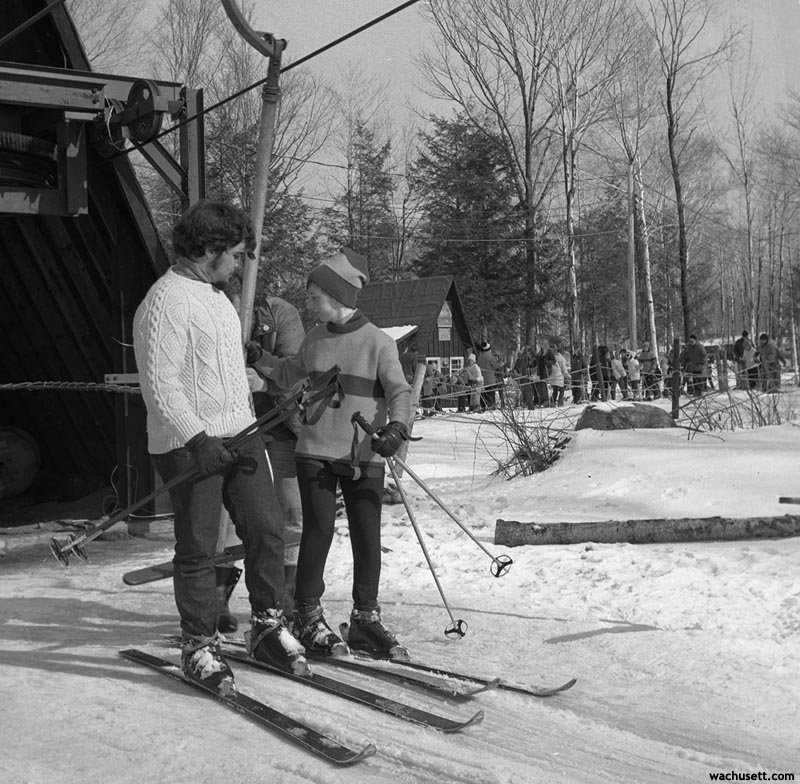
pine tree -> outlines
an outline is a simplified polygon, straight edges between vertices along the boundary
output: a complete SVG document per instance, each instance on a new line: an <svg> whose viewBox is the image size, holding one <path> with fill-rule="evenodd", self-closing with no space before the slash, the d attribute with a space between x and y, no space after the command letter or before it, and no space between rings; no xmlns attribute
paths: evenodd
<svg viewBox="0 0 800 784"><path fill-rule="evenodd" d="M419 194L421 217L418 255L414 265L415 272L422 277L443 274L453 275L457 279L460 293L473 328L497 342L512 343L517 315L527 295L522 281L521 266L524 262L524 244L522 240L522 224L514 204L514 191L502 143L490 132L476 128L462 113L453 119L431 117L432 131L420 134L420 152L412 169L413 189Z"/></svg>
<svg viewBox="0 0 800 784"><path fill-rule="evenodd" d="M363 119L357 119L347 149L346 179L342 192L335 196L335 206L325 212L323 221L333 247L347 246L368 258L371 280L381 280L391 276L393 255L392 248L396 238L395 221L392 209L394 182L388 168L391 151L391 143L378 144L375 133Z"/></svg>

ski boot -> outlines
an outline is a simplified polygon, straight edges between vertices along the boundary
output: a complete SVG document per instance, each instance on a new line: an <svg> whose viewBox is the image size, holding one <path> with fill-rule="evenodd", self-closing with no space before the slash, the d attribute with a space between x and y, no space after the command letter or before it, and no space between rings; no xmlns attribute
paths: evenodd
<svg viewBox="0 0 800 784"><path fill-rule="evenodd" d="M219 632L223 634L229 634L235 632L238 628L238 620L231 612L229 606L229 600L242 574L242 570L234 565L230 567L216 567L216 587L219 610L217 627Z"/></svg>
<svg viewBox="0 0 800 784"><path fill-rule="evenodd" d="M251 630L245 634L246 646L251 657L279 669L296 675L307 676L311 672L304 655L305 651L303 647L288 630L285 624L282 611L274 609L254 611L251 617Z"/></svg>
<svg viewBox="0 0 800 784"><path fill-rule="evenodd" d="M196 682L211 690L225 696L232 696L235 692L234 675L222 654L217 636L208 638L199 638L185 637L182 644L181 666L186 678Z"/></svg>
<svg viewBox="0 0 800 784"><path fill-rule="evenodd" d="M374 657L408 661L410 657L408 650L399 644L395 636L388 631L381 622L380 607L369 609L359 609L354 607L351 613L349 626L343 623L340 628L347 643L351 649L364 652Z"/></svg>
<svg viewBox="0 0 800 784"><path fill-rule="evenodd" d="M324 655L341 656L349 654L349 649L339 636L330 628L324 617L322 608L319 603L311 605L298 602L295 609L294 618L294 634L303 646L311 652Z"/></svg>

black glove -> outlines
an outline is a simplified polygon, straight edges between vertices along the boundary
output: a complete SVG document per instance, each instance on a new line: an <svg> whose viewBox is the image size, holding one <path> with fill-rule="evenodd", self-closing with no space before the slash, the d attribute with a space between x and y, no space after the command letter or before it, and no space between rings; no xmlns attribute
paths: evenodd
<svg viewBox="0 0 800 784"><path fill-rule="evenodd" d="M246 365L254 365L261 357L263 352L262 346L257 342L252 340L245 343L246 359Z"/></svg>
<svg viewBox="0 0 800 784"><path fill-rule="evenodd" d="M398 421L391 421L386 425L377 429L371 443L372 450L383 457L390 457L394 455L400 447L403 441L408 439L408 431L406 425Z"/></svg>
<svg viewBox="0 0 800 784"><path fill-rule="evenodd" d="M235 461L235 455L226 449L221 438L208 436L205 431L201 431L185 444L202 475L209 475L217 472L227 465Z"/></svg>

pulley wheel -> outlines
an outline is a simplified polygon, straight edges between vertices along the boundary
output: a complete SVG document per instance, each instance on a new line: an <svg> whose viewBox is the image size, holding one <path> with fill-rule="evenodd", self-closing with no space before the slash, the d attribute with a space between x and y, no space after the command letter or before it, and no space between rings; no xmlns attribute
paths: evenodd
<svg viewBox="0 0 800 784"><path fill-rule="evenodd" d="M159 133L162 127L163 111L158 111L155 107L155 99L161 94L157 84L150 80L137 80L132 86L129 92L127 104L128 109L136 109L138 116L127 124L131 138L140 143L146 143Z"/></svg>

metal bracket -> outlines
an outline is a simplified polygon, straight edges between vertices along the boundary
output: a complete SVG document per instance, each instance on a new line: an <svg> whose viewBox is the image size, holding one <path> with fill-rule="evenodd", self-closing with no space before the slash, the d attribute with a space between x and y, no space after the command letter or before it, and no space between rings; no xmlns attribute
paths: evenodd
<svg viewBox="0 0 800 784"><path fill-rule="evenodd" d="M287 45L286 39L277 39L270 33L255 31L250 25L242 14L235 0L221 0L224 10L237 31L244 40L263 55L270 58L280 55Z"/></svg>

